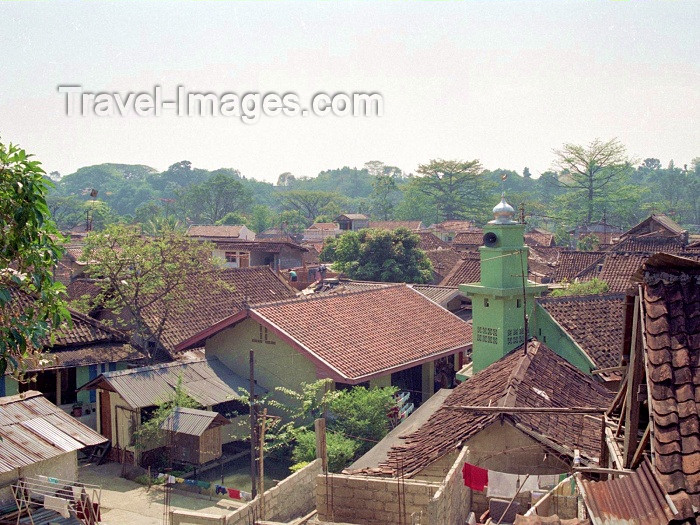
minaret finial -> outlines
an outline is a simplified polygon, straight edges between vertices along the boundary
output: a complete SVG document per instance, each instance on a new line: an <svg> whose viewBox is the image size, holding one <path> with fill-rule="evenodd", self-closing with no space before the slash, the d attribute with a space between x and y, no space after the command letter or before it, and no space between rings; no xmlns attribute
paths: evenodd
<svg viewBox="0 0 700 525"><path fill-rule="evenodd" d="M513 219L515 212L514 208L506 201L505 194L505 190L502 194L502 198L499 204L498 204L493 208L494 220L490 222L497 224L514 224L516 223Z"/></svg>

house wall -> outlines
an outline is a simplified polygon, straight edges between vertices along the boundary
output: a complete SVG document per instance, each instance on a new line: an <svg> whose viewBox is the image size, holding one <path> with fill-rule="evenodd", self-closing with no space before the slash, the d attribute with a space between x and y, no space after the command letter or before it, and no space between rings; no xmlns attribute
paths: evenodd
<svg viewBox="0 0 700 525"><path fill-rule="evenodd" d="M365 525L390 525L402 523L411 523L411 515L427 514L429 505L442 484L410 480L398 480L394 478L351 476L335 474L317 476L316 493L316 504L319 521ZM401 516L399 505L399 490L403 495L403 516ZM449 525L436 523L430 525Z"/></svg>
<svg viewBox="0 0 700 525"><path fill-rule="evenodd" d="M49 476L65 480L78 480L78 470L77 451L71 451L46 460L40 461L31 465L0 474L0 507L14 502L11 486L19 477L35 477L41 475Z"/></svg>
<svg viewBox="0 0 700 525"><path fill-rule="evenodd" d="M448 473L454 464L460 451L456 449L454 451L445 455L417 473L412 479L434 482L441 482Z"/></svg>
<svg viewBox="0 0 700 525"><path fill-rule="evenodd" d="M254 340L260 340L260 325L252 319L246 319L236 325L213 336L206 341L206 355L218 357L224 365L242 377L249 377L249 351L253 350L255 354L255 376L257 384L272 392L272 397L284 402L289 402L289 398L274 391L277 386L298 390L301 382L311 383L317 380L315 365L305 356L270 331L263 330L262 343Z"/></svg>
<svg viewBox="0 0 700 525"><path fill-rule="evenodd" d="M571 467L549 452L544 460L547 450L539 443L513 426L508 421L502 423L498 422L492 424L464 443L468 450L465 461L484 468L506 473L519 474L557 474L568 471Z"/></svg>
<svg viewBox="0 0 700 525"><path fill-rule="evenodd" d="M279 269L283 269L296 268L303 266L303 259L301 251L288 246L284 246L281 251L278 257L279 263Z"/></svg>
<svg viewBox="0 0 700 525"><path fill-rule="evenodd" d="M534 325L532 332L539 340L545 344L556 353L588 375L595 366L588 358L584 352L566 332L551 316L540 304L536 304L533 317Z"/></svg>
<svg viewBox="0 0 700 525"><path fill-rule="evenodd" d="M472 492L464 483L461 470L468 450L462 449L456 458L451 467L442 481L442 486L433 497L427 508L427 523L433 525L460 525L465 524L471 510L472 504L471 496Z"/></svg>
<svg viewBox="0 0 700 525"><path fill-rule="evenodd" d="M129 406L125 400L117 392L109 392L110 404L111 426L111 440L113 449L125 449L131 453L135 453L135 448L132 442L133 433L138 427L140 414ZM101 406L97 417L98 425L98 432L102 433L101 424L101 411ZM97 389L98 397L101 390Z"/></svg>

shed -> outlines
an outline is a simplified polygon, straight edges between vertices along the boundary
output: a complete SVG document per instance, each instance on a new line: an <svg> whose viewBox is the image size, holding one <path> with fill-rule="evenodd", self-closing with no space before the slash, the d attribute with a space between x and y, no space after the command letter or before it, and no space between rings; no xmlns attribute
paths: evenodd
<svg viewBox="0 0 700 525"><path fill-rule="evenodd" d="M200 465L221 457L222 453L222 444L221 427L231 422L217 412L181 407L175 407L172 413L161 425L161 429L167 431L172 460L179 462L196 465Z"/></svg>

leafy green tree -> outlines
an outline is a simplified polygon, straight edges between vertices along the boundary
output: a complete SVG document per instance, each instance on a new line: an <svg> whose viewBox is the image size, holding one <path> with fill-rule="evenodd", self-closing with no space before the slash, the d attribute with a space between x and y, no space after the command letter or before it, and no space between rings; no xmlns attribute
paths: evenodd
<svg viewBox="0 0 700 525"><path fill-rule="evenodd" d="M0 376L9 370L20 376L29 364L34 362L45 339L50 336L51 327L56 327L71 320L63 298L64 286L53 281L53 269L62 254L61 238L52 221L46 199L49 183L40 164L17 145L0 143L0 250ZM29 294L33 300L31 305L19 312L15 311L14 294Z"/></svg>
<svg viewBox="0 0 700 525"><path fill-rule="evenodd" d="M326 448L328 459L328 469L332 472L340 472L352 462L360 448L360 442L333 431L327 431L326 436ZM308 429L300 429L295 432L295 443L292 453L292 460L297 464L291 468L295 470L312 461L316 458L316 440L315 431Z"/></svg>
<svg viewBox="0 0 700 525"><path fill-rule="evenodd" d="M311 221L306 218L302 213L297 210L287 210L280 213L278 217L277 222L283 230L289 233L300 233L311 224Z"/></svg>
<svg viewBox="0 0 700 525"><path fill-rule="evenodd" d="M263 205L255 205L252 210L248 224L251 229L257 233L260 233L269 228L274 224L274 215L268 207Z"/></svg>
<svg viewBox="0 0 700 525"><path fill-rule="evenodd" d="M238 178L224 173L214 175L203 183L191 186L180 192L181 204L184 208L188 217L193 221L214 224L223 218L227 213L236 211L240 212L248 208L251 202L251 196Z"/></svg>
<svg viewBox="0 0 700 525"><path fill-rule="evenodd" d="M339 201L343 201L343 197L337 193L322 191L296 190L292 190L285 192L282 196L282 205L288 210L297 211L310 222L316 217L322 213L321 210L326 206L334 202L337 204Z"/></svg>
<svg viewBox="0 0 700 525"><path fill-rule="evenodd" d="M212 259L212 245L191 239L177 230L167 229L160 231L153 237L145 237L137 226L110 225L105 230L89 234L85 241L83 257L90 263L85 271L95 279L100 292L92 301L111 312L120 326L131 331L133 341L145 349L152 361L161 347L161 339L166 322L175 314L182 312L188 305L185 290L186 283L194 279L201 281L201 286L217 287L224 285L215 278L215 265Z"/></svg>
<svg viewBox="0 0 700 525"><path fill-rule="evenodd" d="M582 251L593 251L597 250L600 242L599 238L595 235L591 234L580 238L577 243L577 250Z"/></svg>
<svg viewBox="0 0 700 525"><path fill-rule="evenodd" d="M591 281L564 283L564 288L555 290L550 294L554 297L557 297L579 295L596 295L605 293L609 291L609 285L604 281L594 277Z"/></svg>
<svg viewBox="0 0 700 525"><path fill-rule="evenodd" d="M245 225L247 222L247 218L243 215L237 212L229 212L215 224L220 225Z"/></svg>
<svg viewBox="0 0 700 525"><path fill-rule="evenodd" d="M438 159L419 166L416 172L423 176L417 179L418 188L432 199L433 204L439 211L439 219L473 219L484 213L484 206L491 202L486 198L490 187L489 183L484 179L482 166L478 160L464 161Z"/></svg>
<svg viewBox="0 0 700 525"><path fill-rule="evenodd" d="M355 232L346 232L336 238L327 239L320 256L322 260L332 261L334 268L353 279L392 282L425 283L432 279L432 265L424 252L418 248L420 238L405 228L400 228L393 231L366 229Z"/></svg>
<svg viewBox="0 0 700 525"><path fill-rule="evenodd" d="M574 197L584 202L586 211L585 218L586 223L590 224L594 219L596 208L596 202L613 203L609 195L609 190L622 179L626 178L632 173L631 160L627 155L625 146L616 139L612 139L606 142L596 139L586 146L571 144L566 144L560 149L555 151L555 162L560 171L559 176L556 181L558 185L567 189Z"/></svg>
<svg viewBox="0 0 700 525"><path fill-rule="evenodd" d="M398 193L397 185L395 175L382 163L375 160L364 165L373 177L372 183L373 191L370 197L373 213L382 220L388 220L392 216Z"/></svg>

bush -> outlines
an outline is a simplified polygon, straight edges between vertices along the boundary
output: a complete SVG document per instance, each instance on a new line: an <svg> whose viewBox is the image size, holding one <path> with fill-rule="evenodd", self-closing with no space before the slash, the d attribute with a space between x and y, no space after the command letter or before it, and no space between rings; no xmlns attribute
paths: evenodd
<svg viewBox="0 0 700 525"><path fill-rule="evenodd" d="M551 294L551 296L556 297L579 295L596 295L605 293L609 291L609 285L604 281L594 277L591 281L582 282L564 283L565 288L554 290Z"/></svg>
<svg viewBox="0 0 700 525"><path fill-rule="evenodd" d="M330 472L339 472L349 464L354 458L359 448L360 444L356 441L334 432L328 431L326 435L326 444L328 459L328 467ZM296 433L296 444L292 453L292 458L295 463L291 469L295 471L304 466L299 463L308 463L316 459L316 437L314 432L310 430L301 430Z"/></svg>

